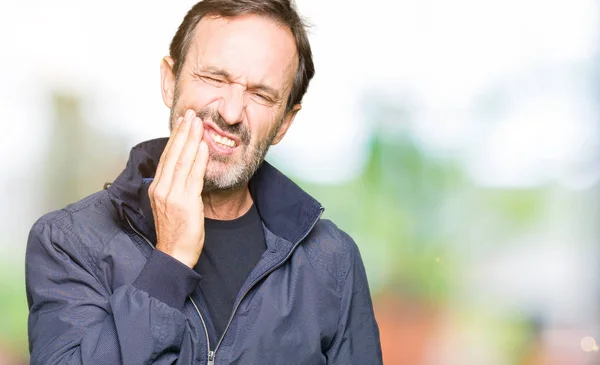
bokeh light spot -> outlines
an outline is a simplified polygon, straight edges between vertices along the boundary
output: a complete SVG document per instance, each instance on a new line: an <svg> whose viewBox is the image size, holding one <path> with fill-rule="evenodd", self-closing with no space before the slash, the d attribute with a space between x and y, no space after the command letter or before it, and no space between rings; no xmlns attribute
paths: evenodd
<svg viewBox="0 0 600 365"><path fill-rule="evenodd" d="M594 338L588 336L581 339L581 347L583 351L588 352L596 352L598 351L598 347L596 342Z"/></svg>

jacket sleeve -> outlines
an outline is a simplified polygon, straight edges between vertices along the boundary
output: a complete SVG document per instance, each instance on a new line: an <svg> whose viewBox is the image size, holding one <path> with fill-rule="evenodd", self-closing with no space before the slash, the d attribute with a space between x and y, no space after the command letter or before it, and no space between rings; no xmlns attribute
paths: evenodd
<svg viewBox="0 0 600 365"><path fill-rule="evenodd" d="M357 245L348 235L342 232L350 247L349 261L342 288L340 316L337 331L326 354L328 365L377 365L382 364L382 355L378 325L375 319L372 302L364 266Z"/></svg>
<svg viewBox="0 0 600 365"><path fill-rule="evenodd" d="M187 323L182 310L187 294L192 291L199 277L193 270L164 254L155 251L149 259L135 282L112 290L98 280L89 257L82 255L69 229L39 220L33 227L29 235L26 254L26 289L29 308L28 329L31 364L171 364L176 362ZM152 281L155 285L154 294L147 288Z"/></svg>

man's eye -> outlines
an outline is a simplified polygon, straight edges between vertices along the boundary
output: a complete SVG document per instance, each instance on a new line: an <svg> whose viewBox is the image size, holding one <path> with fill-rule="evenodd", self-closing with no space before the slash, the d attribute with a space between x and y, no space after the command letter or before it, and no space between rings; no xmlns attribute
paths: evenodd
<svg viewBox="0 0 600 365"><path fill-rule="evenodd" d="M269 102L271 101L270 98L262 94L258 93L254 93L254 95L262 101Z"/></svg>
<svg viewBox="0 0 600 365"><path fill-rule="evenodd" d="M221 85L225 83L223 80L216 79L211 77L204 76L203 79L207 82L216 85Z"/></svg>

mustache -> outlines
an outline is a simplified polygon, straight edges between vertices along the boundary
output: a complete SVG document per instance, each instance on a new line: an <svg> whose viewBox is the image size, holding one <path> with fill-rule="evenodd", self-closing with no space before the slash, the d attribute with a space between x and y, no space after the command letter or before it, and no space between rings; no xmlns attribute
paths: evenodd
<svg viewBox="0 0 600 365"><path fill-rule="evenodd" d="M248 127L242 123L230 124L226 123L217 110L206 108L200 110L196 115L202 120L208 120L212 121L215 125L223 131L239 138L242 143L246 145L250 143L251 136Z"/></svg>

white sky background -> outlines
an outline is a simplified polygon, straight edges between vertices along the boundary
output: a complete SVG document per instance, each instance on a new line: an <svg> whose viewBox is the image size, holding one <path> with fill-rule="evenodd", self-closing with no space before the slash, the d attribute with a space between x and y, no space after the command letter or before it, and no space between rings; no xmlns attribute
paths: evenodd
<svg viewBox="0 0 600 365"><path fill-rule="evenodd" d="M575 164L591 160L596 150L598 112L589 71L598 48L598 5L594 0L553 1L531 0L457 0L399 1L373 0L369 2L299 0L299 10L315 24L310 33L318 70L297 120L281 146L273 150L272 157L293 174L320 182L342 181L360 171L371 128L359 102L368 89L390 94L390 99L402 94L413 107L408 127L424 147L436 153L461 155L475 180L483 184L499 186L528 186L557 178ZM27 168L23 162L35 159L45 135L48 115L45 92L52 88L77 91L93 103L86 116L96 127L125 135L132 145L144 139L167 135L167 110L159 95L159 63L182 17L194 1L172 0L167 7L162 2L106 0L101 3L77 0L39 1L1 2L0 7L0 32L2 79L0 86L0 118L3 124L0 152L20 157L0 160L0 167L17 172ZM475 114L480 96L500 88L507 89L501 116Z"/></svg>

